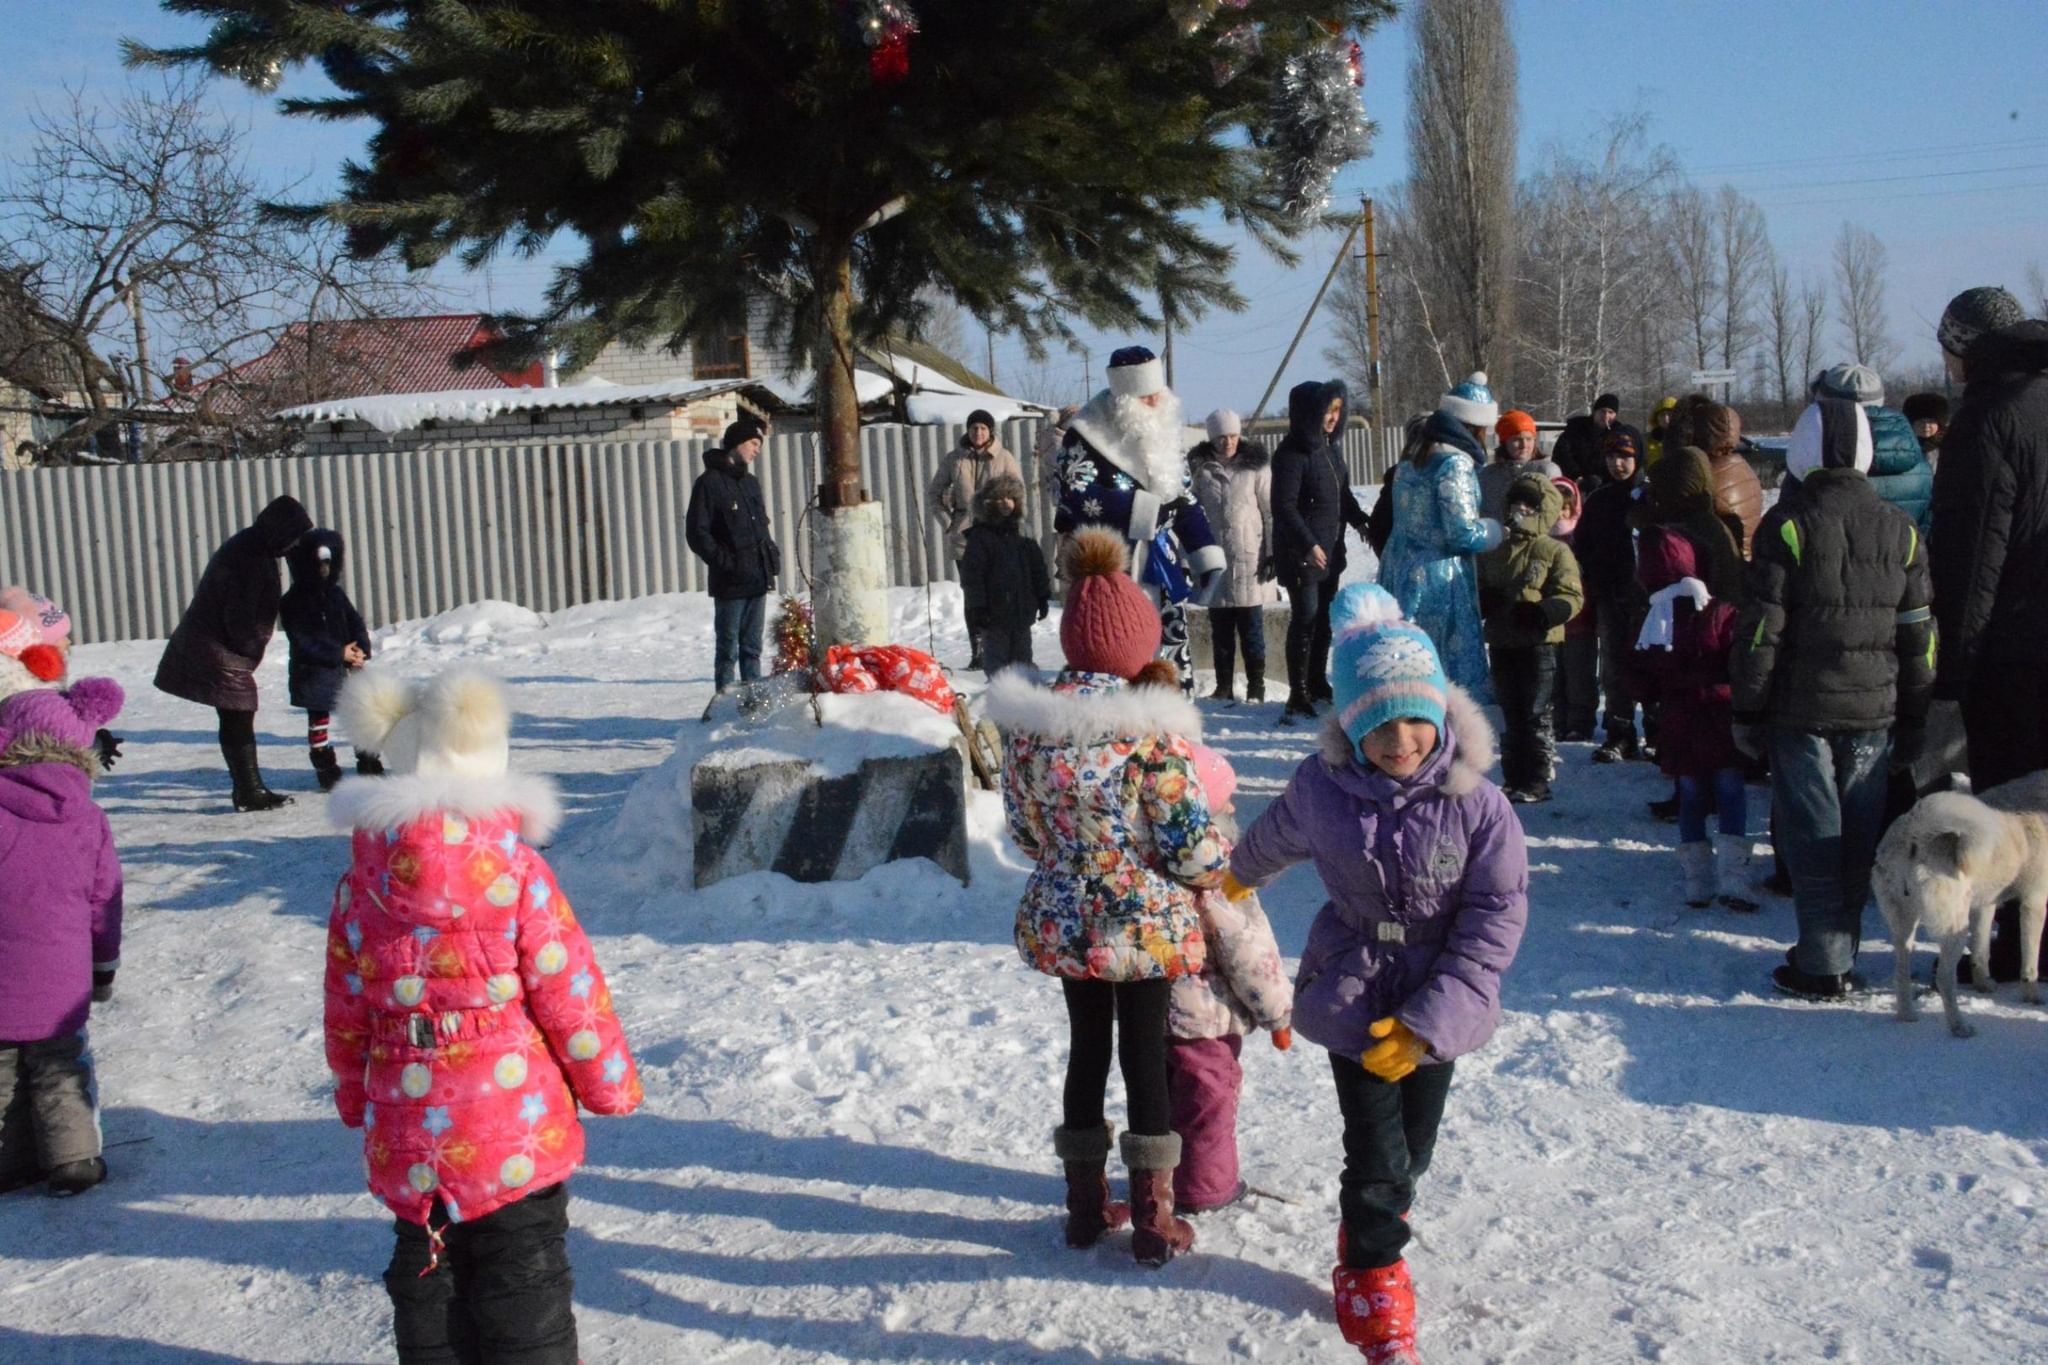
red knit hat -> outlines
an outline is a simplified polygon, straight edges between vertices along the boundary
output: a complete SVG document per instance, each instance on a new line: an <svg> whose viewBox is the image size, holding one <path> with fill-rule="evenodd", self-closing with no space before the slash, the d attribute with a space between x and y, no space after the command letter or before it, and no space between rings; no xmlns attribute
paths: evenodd
<svg viewBox="0 0 2048 1365"><path fill-rule="evenodd" d="M1121 535L1105 527L1087 527L1076 534L1070 543L1065 570L1069 583L1060 629L1061 646L1070 669L1110 674L1127 679L1134 677L1157 653L1163 636L1158 609L1125 571L1129 552Z"/></svg>

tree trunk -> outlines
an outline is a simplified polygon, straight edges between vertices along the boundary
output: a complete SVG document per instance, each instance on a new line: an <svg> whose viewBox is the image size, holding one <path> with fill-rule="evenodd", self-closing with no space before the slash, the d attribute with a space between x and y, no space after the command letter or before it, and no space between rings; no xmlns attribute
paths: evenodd
<svg viewBox="0 0 2048 1365"><path fill-rule="evenodd" d="M884 510L862 487L858 400L854 379L850 245L818 247L815 262L820 314L814 344L814 399L826 464L818 494L818 514L811 519L812 600L816 648L839 644L889 643L888 572Z"/></svg>

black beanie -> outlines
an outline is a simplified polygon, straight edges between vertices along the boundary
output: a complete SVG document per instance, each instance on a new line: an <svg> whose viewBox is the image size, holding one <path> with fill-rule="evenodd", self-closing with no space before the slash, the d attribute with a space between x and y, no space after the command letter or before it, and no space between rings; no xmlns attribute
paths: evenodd
<svg viewBox="0 0 2048 1365"><path fill-rule="evenodd" d="M1595 398L1591 408L1596 411L1603 408L1614 411L1618 413L1620 406L1619 398L1614 393L1604 393Z"/></svg>
<svg viewBox="0 0 2048 1365"><path fill-rule="evenodd" d="M742 418L732 423L726 428L721 441L721 448L729 452L749 440L759 438L762 434L758 423L749 418Z"/></svg>
<svg viewBox="0 0 2048 1365"><path fill-rule="evenodd" d="M985 409L976 409L969 413L965 425L971 427L977 423L985 425L993 432L997 429L997 424L991 413Z"/></svg>

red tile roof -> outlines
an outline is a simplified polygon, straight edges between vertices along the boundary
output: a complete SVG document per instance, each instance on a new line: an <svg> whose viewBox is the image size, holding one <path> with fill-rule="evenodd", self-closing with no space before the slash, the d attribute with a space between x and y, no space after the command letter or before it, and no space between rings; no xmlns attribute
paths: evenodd
<svg viewBox="0 0 2048 1365"><path fill-rule="evenodd" d="M496 370L479 363L460 368L458 359L497 335L481 314L462 314L290 324L267 353L217 376L200 378L188 395L171 395L171 403L200 399L219 416L238 416L252 410L266 413L291 402L382 394L449 390L539 387L544 380L539 363L517 371Z"/></svg>

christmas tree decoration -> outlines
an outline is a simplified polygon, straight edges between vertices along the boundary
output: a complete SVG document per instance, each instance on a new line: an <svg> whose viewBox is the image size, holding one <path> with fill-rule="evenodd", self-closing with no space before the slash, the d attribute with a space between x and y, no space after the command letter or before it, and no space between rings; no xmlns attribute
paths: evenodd
<svg viewBox="0 0 2048 1365"><path fill-rule="evenodd" d="M1258 26L1245 21L1234 26L1217 38L1214 66L1215 82L1219 88L1226 85L1250 66L1262 50Z"/></svg>
<svg viewBox="0 0 2048 1365"><path fill-rule="evenodd" d="M909 76L909 38L920 28L917 16L906 0L852 0L851 14L862 42L869 50L870 77L877 86L898 85Z"/></svg>
<svg viewBox="0 0 2048 1365"><path fill-rule="evenodd" d="M209 44L227 54L217 69L263 94L274 93L281 82L283 65L276 47L253 22L245 19L232 19L216 24L209 37Z"/></svg>
<svg viewBox="0 0 2048 1365"><path fill-rule="evenodd" d="M811 609L807 603L793 596L786 596L782 599L774 627L776 653L771 673L775 675L797 672L807 672L811 669L815 641Z"/></svg>
<svg viewBox="0 0 2048 1365"><path fill-rule="evenodd" d="M1363 81L1362 52L1358 44L1341 38L1287 59L1275 87L1266 146L1279 195L1286 213L1303 226L1317 221L1328 205L1332 181L1343 166L1367 153L1372 126L1364 113L1359 93Z"/></svg>

